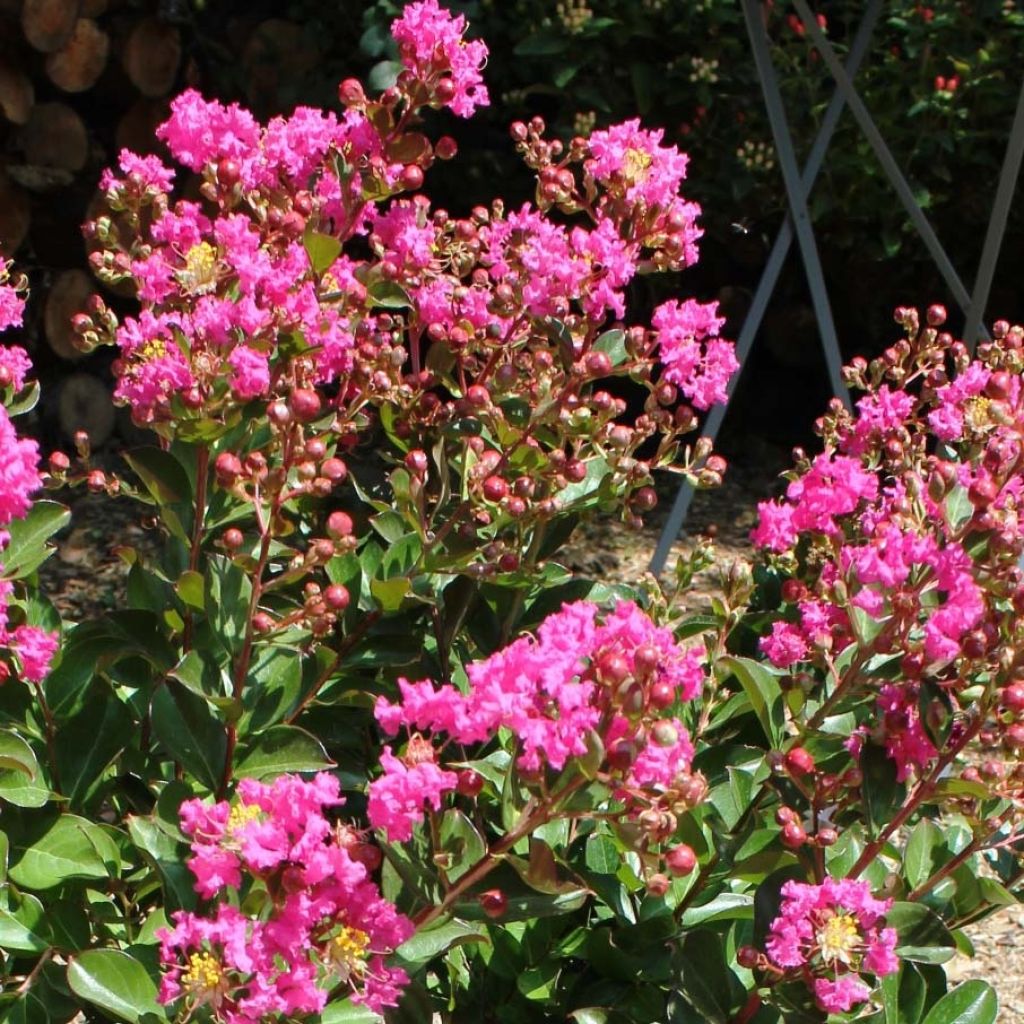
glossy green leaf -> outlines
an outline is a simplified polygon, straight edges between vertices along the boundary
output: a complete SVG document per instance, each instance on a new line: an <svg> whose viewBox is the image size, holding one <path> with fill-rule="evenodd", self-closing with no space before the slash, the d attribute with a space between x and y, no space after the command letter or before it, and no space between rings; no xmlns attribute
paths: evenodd
<svg viewBox="0 0 1024 1024"><path fill-rule="evenodd" d="M445 871L449 881L456 881L479 861L487 851L486 842L476 827L462 811L453 808L445 811L441 819L440 830L441 849L451 857Z"/></svg>
<svg viewBox="0 0 1024 1024"><path fill-rule="evenodd" d="M184 688L180 683L169 681L154 694L151 713L154 732L174 760L178 761L208 789L215 790L219 784L226 756L226 739L224 730L204 700Z"/></svg>
<svg viewBox="0 0 1024 1024"><path fill-rule="evenodd" d="M784 737L785 717L785 707L779 677L764 665L749 658L726 656L718 663L737 678L746 694L768 740L775 747L780 746Z"/></svg>
<svg viewBox="0 0 1024 1024"><path fill-rule="evenodd" d="M415 965L424 964L457 945L489 941L485 928L456 919L449 919L436 922L420 930L397 949L396 954L404 964Z"/></svg>
<svg viewBox="0 0 1024 1024"><path fill-rule="evenodd" d="M49 800L49 789L42 780L36 756L28 743L14 732L4 731L0 733L0 800L24 807L40 807Z"/></svg>
<svg viewBox="0 0 1024 1024"><path fill-rule="evenodd" d="M10 891L9 887L4 886L4 906L0 907L0 948L19 952L36 953L42 952L50 946L50 937L46 911L38 898L28 893L16 894Z"/></svg>
<svg viewBox="0 0 1024 1024"><path fill-rule="evenodd" d="M605 332L596 339L593 349L605 353L610 357L613 367L617 367L625 363L628 358L625 342L625 331L621 329L614 329Z"/></svg>
<svg viewBox="0 0 1024 1024"><path fill-rule="evenodd" d="M916 888L929 879L946 859L944 848L945 838L939 827L934 822L923 818L914 828L907 842L904 855L904 867L907 880L911 888Z"/></svg>
<svg viewBox="0 0 1024 1024"><path fill-rule="evenodd" d="M6 527L10 538L3 551L3 565L5 578L14 580L24 578L34 571L52 552L53 546L47 541L70 521L70 512L64 505L48 500L39 500L34 503L25 517L12 520Z"/></svg>
<svg viewBox="0 0 1024 1024"><path fill-rule="evenodd" d="M996 993L989 983L978 980L969 980L946 994L933 1006L924 1020L922 1024L995 1024L998 1015L999 1005Z"/></svg>
<svg viewBox="0 0 1024 1024"><path fill-rule="evenodd" d="M155 501L161 504L170 504L192 502L192 485L185 467L171 452L154 446L144 446L125 453L125 459L141 480Z"/></svg>
<svg viewBox="0 0 1024 1024"><path fill-rule="evenodd" d="M56 819L43 834L22 851L12 850L12 863L8 873L11 880L20 886L35 890L52 889L73 878L106 878L111 874L109 838L100 826L84 818L64 813Z"/></svg>
<svg viewBox="0 0 1024 1024"><path fill-rule="evenodd" d="M898 937L896 951L901 958L912 961L930 964L944 963L955 954L955 940L941 919L932 910L920 903L896 902L886 914L887 925L896 929Z"/></svg>
<svg viewBox="0 0 1024 1024"><path fill-rule="evenodd" d="M164 1010L157 1001L157 987L140 962L125 952L113 949L87 950L72 960L67 969L68 982L73 992L80 998L111 1015L117 1020L135 1024L141 1024L143 1015L149 1014L161 1021L167 1020Z"/></svg>
<svg viewBox="0 0 1024 1024"><path fill-rule="evenodd" d="M363 1006L354 1004L348 999L341 1002L332 1003L325 1007L320 1016L321 1024L383 1024L384 1018Z"/></svg>
<svg viewBox="0 0 1024 1024"><path fill-rule="evenodd" d="M333 764L320 741L306 730L291 725L277 725L263 732L256 737L241 755L236 764L235 773L237 777L267 778L290 772L314 772L331 768Z"/></svg>
<svg viewBox="0 0 1024 1024"><path fill-rule="evenodd" d="M317 275L321 275L329 269L341 253L342 245L341 241L333 236L316 231L308 230L305 234L303 240L312 268Z"/></svg>
<svg viewBox="0 0 1024 1024"><path fill-rule="evenodd" d="M104 685L94 685L92 693L80 711L61 725L60 742L55 749L63 795L68 797L72 806L80 806L102 781L105 770L131 740L134 720L125 704L119 700Z"/></svg>

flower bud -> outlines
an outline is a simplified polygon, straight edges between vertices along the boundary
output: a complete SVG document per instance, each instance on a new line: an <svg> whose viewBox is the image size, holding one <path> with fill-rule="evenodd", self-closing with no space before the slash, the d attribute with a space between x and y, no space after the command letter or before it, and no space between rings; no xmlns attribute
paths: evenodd
<svg viewBox="0 0 1024 1024"><path fill-rule="evenodd" d="M334 611L342 611L347 608L350 602L350 595L348 589L344 586L340 584L332 584L323 592L323 597L327 607Z"/></svg>
<svg viewBox="0 0 1024 1024"><path fill-rule="evenodd" d="M502 477L495 475L485 478L482 489L483 495L487 501L498 502L505 498L508 494L508 485Z"/></svg>
<svg viewBox="0 0 1024 1024"><path fill-rule="evenodd" d="M739 948L736 955L737 959L737 964L741 967L747 969L754 969L758 964L760 960L760 953L754 946L746 945Z"/></svg>
<svg viewBox="0 0 1024 1024"><path fill-rule="evenodd" d="M485 914L493 919L501 918L507 910L508 902L507 898L503 892L499 889L495 888L481 893L478 899L481 906Z"/></svg>
<svg viewBox="0 0 1024 1024"><path fill-rule="evenodd" d="M485 780L479 773L471 769L464 769L458 773L456 789L459 794L467 797L474 798L479 795L484 785Z"/></svg>
<svg viewBox="0 0 1024 1024"><path fill-rule="evenodd" d="M342 81L339 86L339 100L346 106L357 106L362 104L365 100L365 94L362 85L358 79L353 78L349 78Z"/></svg>
<svg viewBox="0 0 1024 1024"><path fill-rule="evenodd" d="M668 892L671 885L671 881L667 875L659 872L650 876L647 881L647 890L650 895L657 897L663 897Z"/></svg>
<svg viewBox="0 0 1024 1024"><path fill-rule="evenodd" d="M689 875L695 868L697 861L696 855L691 847L685 844L681 844L676 846L668 852L665 858L665 864L671 874L675 877L683 877Z"/></svg>
<svg viewBox="0 0 1024 1024"><path fill-rule="evenodd" d="M799 823L792 821L784 825L781 834L781 840L784 846L790 849L797 849L801 847L807 842L807 836L805 830Z"/></svg>
<svg viewBox="0 0 1024 1024"><path fill-rule="evenodd" d="M798 746L791 749L785 755L785 765L790 774L798 777L814 771L815 767L815 760L806 749Z"/></svg>
<svg viewBox="0 0 1024 1024"><path fill-rule="evenodd" d="M419 478L423 478L427 472L429 465L428 457L425 452L419 449L413 449L405 455L404 463L409 472Z"/></svg>
<svg viewBox="0 0 1024 1024"><path fill-rule="evenodd" d="M322 406L320 397L315 390L307 388L296 388L290 394L288 400L288 406L293 415L301 422L308 422L314 419L320 414Z"/></svg>

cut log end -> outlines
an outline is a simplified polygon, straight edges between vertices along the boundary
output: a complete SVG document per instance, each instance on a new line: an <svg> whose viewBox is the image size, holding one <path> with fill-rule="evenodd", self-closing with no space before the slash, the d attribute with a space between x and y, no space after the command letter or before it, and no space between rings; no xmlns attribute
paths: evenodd
<svg viewBox="0 0 1024 1024"><path fill-rule="evenodd" d="M0 170L0 255L8 258L12 257L25 239L31 223L31 213L28 194L12 182L8 176Z"/></svg>
<svg viewBox="0 0 1024 1024"><path fill-rule="evenodd" d="M12 123L19 125L26 124L32 113L35 97L34 89L31 79L17 68L0 61L0 114Z"/></svg>
<svg viewBox="0 0 1024 1024"><path fill-rule="evenodd" d="M137 23L130 33L122 55L123 66L129 78L143 96L152 98L164 96L171 91L177 78L182 54L181 36L177 27L165 23L154 17L148 17Z"/></svg>
<svg viewBox="0 0 1024 1024"><path fill-rule="evenodd" d="M44 314L44 331L47 343L53 352L62 359L76 361L82 358L83 354L75 345L75 333L72 327L72 318L77 314L85 312L88 301L95 290L94 282L89 274L79 269L71 269L61 273L55 278L47 296Z"/></svg>
<svg viewBox="0 0 1024 1024"><path fill-rule="evenodd" d="M50 55L46 61L46 72L51 81L64 92L77 93L88 90L95 84L106 67L110 46L109 36L91 19L81 17L76 23L72 37L65 46Z"/></svg>
<svg viewBox="0 0 1024 1024"><path fill-rule="evenodd" d="M62 434L68 441L73 441L76 433L83 431L88 435L91 449L97 450L111 437L116 421L116 413L110 392L101 380L89 373L77 372L66 378L61 384L58 402L58 422Z"/></svg>
<svg viewBox="0 0 1024 1024"><path fill-rule="evenodd" d="M47 53L58 51L70 41L73 35L80 11L80 0L24 0L21 13L22 29L27 40L34 49Z"/></svg>
<svg viewBox="0 0 1024 1024"><path fill-rule="evenodd" d="M88 156L88 139L85 124L76 112L64 103L40 103L33 110L30 118L22 134L22 144L26 162L31 165L77 172L83 168Z"/></svg>

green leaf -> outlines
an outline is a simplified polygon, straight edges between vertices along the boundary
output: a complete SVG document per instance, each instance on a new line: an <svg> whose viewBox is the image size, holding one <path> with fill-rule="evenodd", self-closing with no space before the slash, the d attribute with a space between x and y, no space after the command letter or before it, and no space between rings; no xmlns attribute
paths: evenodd
<svg viewBox="0 0 1024 1024"><path fill-rule="evenodd" d="M314 772L324 770L334 766L320 741L306 730L290 725L278 725L264 731L253 741L237 763L235 773L237 777L249 777L261 779L291 772Z"/></svg>
<svg viewBox="0 0 1024 1024"><path fill-rule="evenodd" d="M530 968L520 973L515 981L519 991L525 998L533 1002L548 1002L552 997L556 989L558 977L561 970L561 964L554 960L549 960L536 967Z"/></svg>
<svg viewBox="0 0 1024 1024"><path fill-rule="evenodd" d="M6 1009L2 1018L2 1024L50 1024L52 1018L42 1000L34 992L30 991L25 993Z"/></svg>
<svg viewBox="0 0 1024 1024"><path fill-rule="evenodd" d="M381 280L376 282L368 288L369 304L371 308L400 309L410 307L412 302L408 293L398 282Z"/></svg>
<svg viewBox="0 0 1024 1024"><path fill-rule="evenodd" d="M133 450L125 454L125 459L140 479L155 501L161 504L190 503L192 499L192 485L187 471L178 459L170 452L154 446L145 446Z"/></svg>
<svg viewBox="0 0 1024 1024"><path fill-rule="evenodd" d="M132 841L143 854L159 876L164 891L165 903L168 910L195 909L196 895L193 886L194 879L186 864L187 845L167 833L158 823L158 818L134 816L128 818L128 830Z"/></svg>
<svg viewBox="0 0 1024 1024"><path fill-rule="evenodd" d="M35 408L38 403L41 393L41 388L38 381L33 381L24 388L9 402L4 404L8 415L11 419L28 412Z"/></svg>
<svg viewBox="0 0 1024 1024"><path fill-rule="evenodd" d="M225 556L214 555L209 558L206 581L205 606L207 615L220 641L229 653L237 654L242 647L249 623L249 608L253 585L248 575L241 567Z"/></svg>
<svg viewBox="0 0 1024 1024"><path fill-rule="evenodd" d="M486 929L457 919L449 919L434 923L420 930L396 950L396 955L405 964L414 966L426 963L457 945L489 941Z"/></svg>
<svg viewBox="0 0 1024 1024"><path fill-rule="evenodd" d="M940 867L945 859L943 855L945 838L943 833L935 823L927 819L922 819L915 827L907 842L904 855L904 865L906 878L911 888L916 888L929 879L934 872Z"/></svg>
<svg viewBox="0 0 1024 1024"><path fill-rule="evenodd" d="M621 329L612 329L599 336L593 345L593 349L605 353L610 357L613 367L619 367L627 361L628 355L625 344L625 331Z"/></svg>
<svg viewBox="0 0 1024 1024"><path fill-rule="evenodd" d="M609 835L594 834L587 840L585 856L586 867L591 871L600 874L615 874L622 863L622 856L614 841Z"/></svg>
<svg viewBox="0 0 1024 1024"><path fill-rule="evenodd" d="M367 78L367 86L375 92L381 92L393 86L402 70L404 65L396 61L385 60L377 63L371 68Z"/></svg>
<svg viewBox="0 0 1024 1024"><path fill-rule="evenodd" d="M684 928L692 928L700 924L721 920L740 919L749 919L753 917L753 899L751 895L728 892L722 892L710 900L698 906L691 906L682 914L681 923Z"/></svg>
<svg viewBox="0 0 1024 1024"><path fill-rule="evenodd" d="M14 520L6 527L11 537L3 552L3 566L5 578L12 580L24 578L34 571L52 552L53 546L46 542L70 521L70 512L64 505L48 500L35 501L26 517Z"/></svg>
<svg viewBox="0 0 1024 1024"><path fill-rule="evenodd" d="M692 1005L703 1014L705 1020L722 1024L729 1018L730 1008L738 991L742 998L743 988L738 979L728 966L720 937L709 930L698 929L687 934L680 949L679 964L681 970L680 987Z"/></svg>
<svg viewBox="0 0 1024 1024"><path fill-rule="evenodd" d="M100 784L105 770L132 738L134 720L124 703L112 695L104 685L94 685L93 692L80 711L61 726L59 743L56 748L56 757L63 792L73 805L80 805Z"/></svg>
<svg viewBox="0 0 1024 1024"><path fill-rule="evenodd" d="M9 878L20 886L35 890L44 890L56 887L72 878L107 878L111 873L105 860L111 842L101 827L76 815L64 814L57 818L45 832L22 852L9 871Z"/></svg>
<svg viewBox="0 0 1024 1024"><path fill-rule="evenodd" d="M201 573L191 570L187 570L180 575L175 585L175 591L185 604L195 609L204 610L205 606L204 590L205 586L204 579Z"/></svg>
<svg viewBox="0 0 1024 1024"><path fill-rule="evenodd" d="M958 484L951 489L944 502L946 518L952 530L957 531L974 516L974 507L970 500L967 489Z"/></svg>
<svg viewBox="0 0 1024 1024"><path fill-rule="evenodd" d="M226 737L223 729L205 701L174 681L169 681L155 692L152 702L152 721L154 732L174 760L178 761L197 779L210 790L218 788L226 757Z"/></svg>
<svg viewBox="0 0 1024 1024"><path fill-rule="evenodd" d="M783 742L785 723L785 709L779 677L760 663L748 658L726 656L718 662L738 679L770 743L777 747Z"/></svg>
<svg viewBox="0 0 1024 1024"><path fill-rule="evenodd" d="M363 1006L354 1004L347 998L345 1001L330 1004L325 1007L320 1016L321 1024L383 1024L384 1018Z"/></svg>
<svg viewBox="0 0 1024 1024"><path fill-rule="evenodd" d="M897 955L906 960L931 964L943 963L952 957L956 952L955 939L941 919L929 908L919 903L895 902L886 915L886 924L896 929L898 936L896 950Z"/></svg>
<svg viewBox="0 0 1024 1024"><path fill-rule="evenodd" d="M304 235L303 242L309 258L311 266L315 274L320 275L327 271L339 256L342 250L342 244L340 240L330 235L308 229Z"/></svg>
<svg viewBox="0 0 1024 1024"><path fill-rule="evenodd" d="M393 612L398 610L406 596L411 591L411 581L404 577L397 577L387 580L374 579L370 581L370 591L379 603L384 612Z"/></svg>
<svg viewBox="0 0 1024 1024"><path fill-rule="evenodd" d="M864 777L862 789L870 826L877 832L890 820L897 806L901 803L904 789L897 781L897 768L895 763L881 746L868 742L862 750L860 762Z"/></svg>
<svg viewBox="0 0 1024 1024"><path fill-rule="evenodd" d="M923 1024L994 1024L997 1018L999 1007L997 995L991 985L978 979L965 982L946 994L933 1006L924 1020Z"/></svg>
<svg viewBox="0 0 1024 1024"><path fill-rule="evenodd" d="M450 809L445 811L441 820L440 831L441 849L452 858L445 872L450 881L456 881L479 861L486 852L486 843L478 830L464 813L457 809Z"/></svg>
<svg viewBox="0 0 1024 1024"><path fill-rule="evenodd" d="M10 886L3 886L5 907L0 907L0 948L19 952L38 953L50 947L46 911L38 898L28 893L16 894L10 891Z"/></svg>
<svg viewBox="0 0 1024 1024"><path fill-rule="evenodd" d="M157 1001L157 987L140 962L125 952L113 949L96 949L83 952L69 964L67 972L68 984L78 997L110 1014L118 1020L136 1024L140 1024L144 1014L153 1015L159 1022L168 1020L164 1010Z"/></svg>
<svg viewBox="0 0 1024 1024"><path fill-rule="evenodd" d="M19 806L38 807L46 803L49 798L49 790L40 780L38 762L32 749L26 741L13 732L3 731L0 735L0 799Z"/></svg>

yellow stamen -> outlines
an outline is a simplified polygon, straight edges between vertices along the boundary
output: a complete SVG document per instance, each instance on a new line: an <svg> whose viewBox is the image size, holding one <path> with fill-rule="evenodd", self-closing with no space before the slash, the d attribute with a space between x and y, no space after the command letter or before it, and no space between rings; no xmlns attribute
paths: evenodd
<svg viewBox="0 0 1024 1024"><path fill-rule="evenodd" d="M367 970L370 938L366 932L350 926L344 925L326 945L326 955L329 962L338 973L343 983L362 979Z"/></svg>
<svg viewBox="0 0 1024 1024"><path fill-rule="evenodd" d="M638 149L631 148L626 151L623 163L623 172L627 181L635 182L643 179L652 163L652 158L650 154Z"/></svg>
<svg viewBox="0 0 1024 1024"><path fill-rule="evenodd" d="M821 951L822 958L827 962L837 961L849 966L857 953L861 944L859 930L855 918L850 914L833 915L827 919L817 933L817 941Z"/></svg>
<svg viewBox="0 0 1024 1024"><path fill-rule="evenodd" d="M262 813L261 808L255 805L235 804L230 810L226 830L232 836L246 825L260 818Z"/></svg>
<svg viewBox="0 0 1024 1024"><path fill-rule="evenodd" d="M139 352L139 353L144 360L153 360L162 357L166 355L167 349L166 342L161 339L151 339L144 343Z"/></svg>
<svg viewBox="0 0 1024 1024"><path fill-rule="evenodd" d="M193 294L202 294L210 292L216 287L217 265L217 249L205 240L190 248L185 256L185 267L176 274L178 281L186 292Z"/></svg>
<svg viewBox="0 0 1024 1024"><path fill-rule="evenodd" d="M964 405L965 418L971 429L980 429L990 424L989 408L991 399L981 396L968 400Z"/></svg>
<svg viewBox="0 0 1024 1024"><path fill-rule="evenodd" d="M210 953L205 951L191 954L188 959L188 965L181 975L181 984L190 996L195 997L199 1002L208 1001L221 995L226 984L223 968L217 958Z"/></svg>

